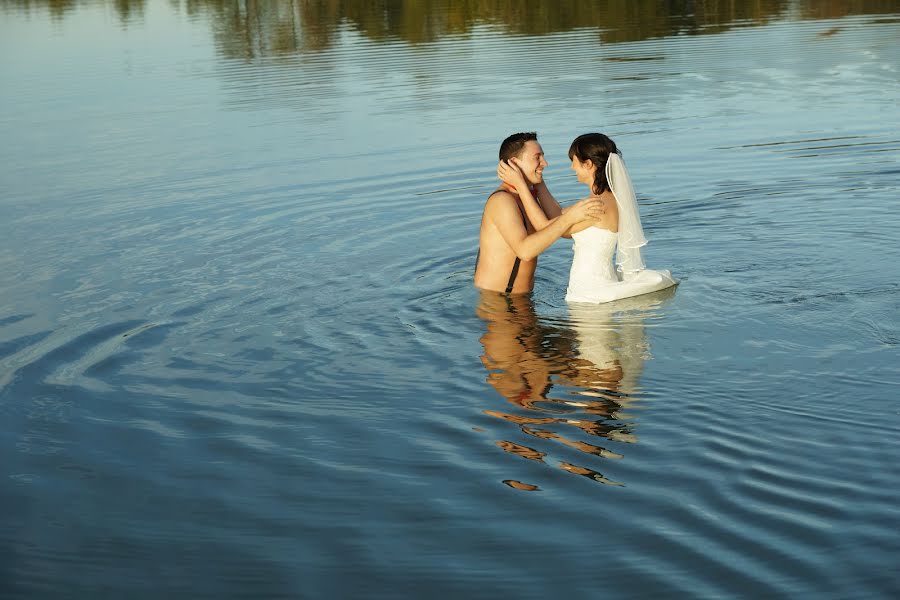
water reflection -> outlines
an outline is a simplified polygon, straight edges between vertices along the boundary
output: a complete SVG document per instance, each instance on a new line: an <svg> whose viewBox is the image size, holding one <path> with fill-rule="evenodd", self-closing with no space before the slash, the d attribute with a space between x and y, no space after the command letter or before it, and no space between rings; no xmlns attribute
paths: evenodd
<svg viewBox="0 0 900 600"><path fill-rule="evenodd" d="M248 58L289 53L322 51L335 45L345 25L374 41L397 39L413 44L433 42L449 36L467 35L479 25L496 26L509 33L539 35L589 28L597 29L600 40L606 43L629 42L674 35L696 35L722 32L736 26L760 25L786 17L806 19L836 18L855 15L896 13L899 7L897 0L761 0L754 2L695 2L688 0L607 0L595 2L566 1L551 3L537 3L521 0L171 0L170 6L191 16L209 18L218 47L223 56ZM142 20L147 0L7 0L4 7L14 7L21 11L46 10L56 18L61 18L83 6L92 4L111 5L124 24Z"/></svg>
<svg viewBox="0 0 900 600"><path fill-rule="evenodd" d="M573 455L569 449L601 459L620 459L622 445L636 442L634 418L623 412L639 398L638 382L646 359L650 356L644 322L675 292L670 290L605 305L569 305L570 320L564 323L547 322L536 314L533 300L528 295L510 296L483 292L476 312L485 323L485 332L480 339L483 349L482 362L488 372L486 381L514 407L510 410L487 409L484 413L514 424L526 438L497 440L496 444L506 452L530 460L549 464L548 457L555 449L566 455ZM588 466L560 459L557 466L567 471L608 485L621 485ZM510 479L504 482L518 489L540 489L533 484Z"/></svg>

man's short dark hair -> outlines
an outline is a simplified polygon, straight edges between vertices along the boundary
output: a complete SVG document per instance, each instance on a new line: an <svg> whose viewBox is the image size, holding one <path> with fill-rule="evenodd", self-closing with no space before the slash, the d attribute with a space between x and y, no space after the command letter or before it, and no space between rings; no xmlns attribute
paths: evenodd
<svg viewBox="0 0 900 600"><path fill-rule="evenodd" d="M534 132L522 132L509 135L501 144L499 152L499 160L506 161L514 157L519 157L525 145L529 141L537 141L537 134Z"/></svg>

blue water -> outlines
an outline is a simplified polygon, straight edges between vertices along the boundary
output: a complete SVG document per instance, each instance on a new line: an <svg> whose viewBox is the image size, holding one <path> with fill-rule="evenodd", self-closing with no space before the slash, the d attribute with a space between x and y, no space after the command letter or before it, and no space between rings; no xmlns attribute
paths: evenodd
<svg viewBox="0 0 900 600"><path fill-rule="evenodd" d="M900 2L765 2L742 8L607 2L537 6L506 0L485 3L251 2L7 2L0 5L0 537L0 597L636 597L890 598L900 596L900 401L900 210ZM682 281L676 291L599 307L568 307L563 299L572 249L564 239L542 255L534 295L509 299L480 294L471 286L479 221L502 138L519 130L537 130L550 163L544 177L564 205L583 193L565 158L570 140L584 131L604 131L622 148L642 205L649 267L670 269Z"/></svg>

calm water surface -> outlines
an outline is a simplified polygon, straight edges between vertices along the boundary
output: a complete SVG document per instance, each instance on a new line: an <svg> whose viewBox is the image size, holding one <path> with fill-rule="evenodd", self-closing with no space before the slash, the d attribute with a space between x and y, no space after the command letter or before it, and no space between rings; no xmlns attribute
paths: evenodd
<svg viewBox="0 0 900 600"><path fill-rule="evenodd" d="M2 597L649 597L884 598L900 596L900 350L900 2L777 1L742 3L579 2L540 7L524 2L5 1L0 6L0 583ZM598 129L617 139L634 178L648 236L647 265L671 270L683 281L675 292L598 307L567 306L563 300L571 249L564 239L544 254L531 297L480 296L471 283L481 208L491 189L499 140L518 130L537 130L550 161L547 182L565 205L582 194L564 155L573 136Z"/></svg>

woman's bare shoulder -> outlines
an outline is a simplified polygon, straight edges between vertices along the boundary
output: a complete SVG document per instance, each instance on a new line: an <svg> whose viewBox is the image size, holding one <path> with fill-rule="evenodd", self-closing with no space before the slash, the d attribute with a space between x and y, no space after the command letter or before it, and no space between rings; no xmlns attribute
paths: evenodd
<svg viewBox="0 0 900 600"><path fill-rule="evenodd" d="M580 230L586 229L592 227L609 230L615 233L618 229L618 209L615 196L610 190L607 190L599 195L592 194L586 198L597 198L604 204L604 214L599 220L592 222L588 222L582 223L578 229L573 228L572 232L576 233Z"/></svg>

